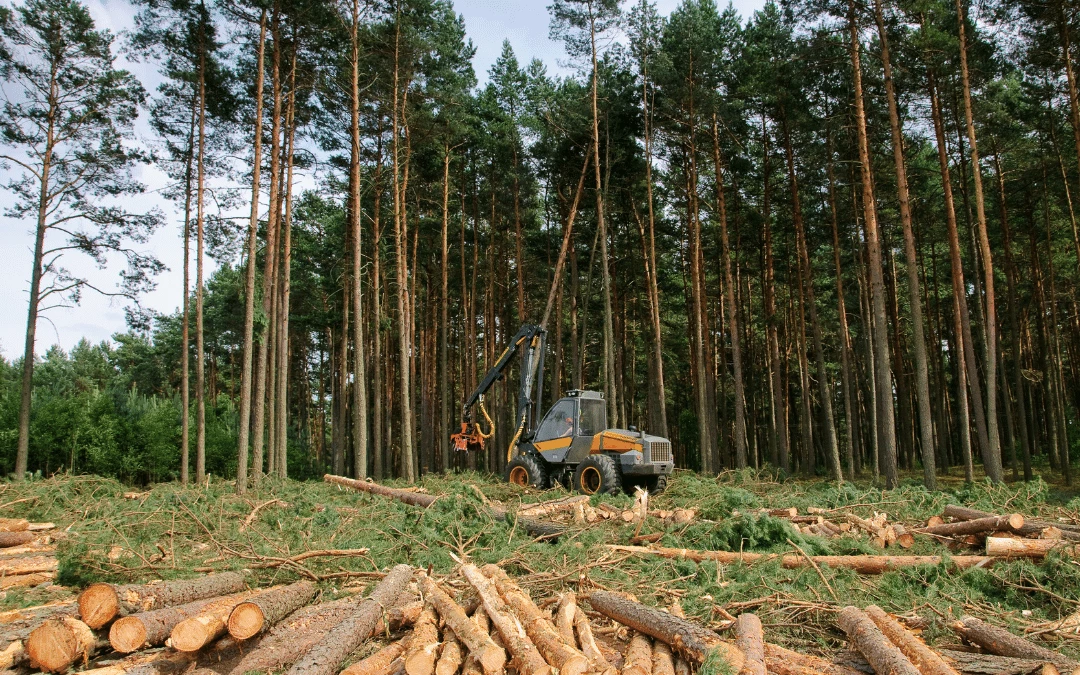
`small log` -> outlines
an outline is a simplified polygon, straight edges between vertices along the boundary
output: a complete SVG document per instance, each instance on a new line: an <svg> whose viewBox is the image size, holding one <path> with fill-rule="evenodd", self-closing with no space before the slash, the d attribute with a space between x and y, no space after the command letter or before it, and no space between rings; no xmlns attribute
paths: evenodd
<svg viewBox="0 0 1080 675"><path fill-rule="evenodd" d="M170 632L170 645L179 651L192 652L198 651L228 632L228 626L232 616L241 600L234 602L212 602L195 615L180 622ZM273 593L282 589L279 587L274 587L260 594ZM245 602L249 602L257 596L247 593Z"/></svg>
<svg viewBox="0 0 1080 675"><path fill-rule="evenodd" d="M443 632L443 641L438 660L435 667L435 675L456 675L463 662L463 655L462 646L456 638L453 629L447 627Z"/></svg>
<svg viewBox="0 0 1080 675"><path fill-rule="evenodd" d="M933 527L939 525L944 524L945 520L940 516L932 516L927 520L926 527Z"/></svg>
<svg viewBox="0 0 1080 675"><path fill-rule="evenodd" d="M260 592L236 606L229 615L226 623L229 634L239 640L245 640L259 634L297 609L306 605L314 598L317 588L312 581L301 581L293 584Z"/></svg>
<svg viewBox="0 0 1080 675"><path fill-rule="evenodd" d="M44 545L33 543L28 545L0 548L0 558L20 557L31 555L40 555L55 554L56 547L52 545Z"/></svg>
<svg viewBox="0 0 1080 675"><path fill-rule="evenodd" d="M54 580L56 575L56 572L37 572L25 574L0 577L0 590L6 590L11 588L24 587L33 587Z"/></svg>
<svg viewBox="0 0 1080 675"><path fill-rule="evenodd" d="M600 649L596 642L591 629L591 624L587 616L579 606L575 608L574 625L578 641L582 651L589 660L594 672L607 674L614 673L614 668Z"/></svg>
<svg viewBox="0 0 1080 675"><path fill-rule="evenodd" d="M995 516L994 514L970 508L953 505L948 505L943 511L943 516L952 518L956 520L971 520ZM1025 519L1025 524L1016 532L1022 536L1038 536L1041 531L1047 527L1060 525L1061 524L1037 519ZM1073 541L1080 541L1080 532L1061 527L1063 538Z"/></svg>
<svg viewBox="0 0 1080 675"><path fill-rule="evenodd" d="M83 622L73 617L67 616L61 618L49 619L31 633L25 644L26 654L32 665L46 672L64 672L79 660L87 661L97 649L108 645L108 641L97 635Z"/></svg>
<svg viewBox="0 0 1080 675"><path fill-rule="evenodd" d="M386 613L389 620L389 630L394 631L414 625L422 612L425 604L421 601L417 601L393 607ZM386 632L387 628L381 621L376 628L376 633Z"/></svg>
<svg viewBox="0 0 1080 675"><path fill-rule="evenodd" d="M661 641L657 640L653 642L652 663L652 675L675 675L675 667L674 656L669 645Z"/></svg>
<svg viewBox="0 0 1080 675"><path fill-rule="evenodd" d="M130 653L149 645L154 646L163 644L180 622L199 615L224 611L226 616L236 604L249 596L251 592L242 592L221 597L201 600L173 607L166 607L123 617L112 624L109 633L109 641L114 650L123 653Z"/></svg>
<svg viewBox="0 0 1080 675"><path fill-rule="evenodd" d="M407 675L432 675L435 669L436 661L436 651L439 645L439 637L435 610L429 605L424 608L414 626L412 638L408 647L403 656L404 668Z"/></svg>
<svg viewBox="0 0 1080 675"><path fill-rule="evenodd" d="M22 546L28 544L34 540L35 536L32 532L27 531L11 532L6 532L0 531L0 548L6 548L18 546Z"/></svg>
<svg viewBox="0 0 1080 675"><path fill-rule="evenodd" d="M1047 648L1042 647L1003 628L991 625L975 617L965 616L951 625L952 630L965 640L979 646L996 655L1051 662L1060 670L1070 673L1080 668L1079 663Z"/></svg>
<svg viewBox="0 0 1080 675"><path fill-rule="evenodd" d="M50 530L56 528L55 523L49 522L45 522L43 523L29 523L27 530L33 532L38 532Z"/></svg>
<svg viewBox="0 0 1080 675"><path fill-rule="evenodd" d="M742 669L746 657L736 646L724 641L712 631L687 620L627 599L608 591L598 591L589 595L589 602L596 611L624 625L663 641L690 660L700 664L714 649L729 665L736 672Z"/></svg>
<svg viewBox="0 0 1080 675"><path fill-rule="evenodd" d="M913 534L907 531L903 525L898 524L894 524L893 528L896 535L896 542L902 549L909 549L914 545L915 541Z"/></svg>
<svg viewBox="0 0 1080 675"><path fill-rule="evenodd" d="M411 635L394 642L362 660L349 666L339 675L391 675L399 664L403 669L403 662L400 658L408 646Z"/></svg>
<svg viewBox="0 0 1080 675"><path fill-rule="evenodd" d="M785 508L763 509L767 514L774 517L783 518L790 518L792 519L798 516L798 509L794 506L789 508Z"/></svg>
<svg viewBox="0 0 1080 675"><path fill-rule="evenodd" d="M877 627L864 611L852 606L847 606L838 614L838 625L844 630L852 644L862 653L878 675L919 675L920 671L911 662Z"/></svg>
<svg viewBox="0 0 1080 675"><path fill-rule="evenodd" d="M419 573L420 587L426 598L457 637L477 659L486 675L494 675L504 669L506 662L505 652L494 643L487 632L482 632L467 615L464 609L447 594L426 574ZM415 675L409 667L409 660L406 658L406 670L409 675Z"/></svg>
<svg viewBox="0 0 1080 675"><path fill-rule="evenodd" d="M243 656L230 673L234 675L242 675L252 671L265 672L278 670L292 663L324 638L328 632L355 611L359 601L354 597L347 597L332 602L309 606L301 609L272 628L264 637L260 638L256 647Z"/></svg>
<svg viewBox="0 0 1080 675"><path fill-rule="evenodd" d="M364 641L370 638L385 608L393 606L413 576L413 569L407 565L396 565L379 583L368 597L355 606L345 619L332 628L321 641L314 645L288 671L289 675L333 675L347 656L351 653Z"/></svg>
<svg viewBox="0 0 1080 675"><path fill-rule="evenodd" d="M865 612L878 628L911 662L922 675L958 675L957 671L948 664L944 659L931 649L917 636L877 606L871 605L866 608Z"/></svg>
<svg viewBox="0 0 1080 675"><path fill-rule="evenodd" d="M21 640L14 640L9 643L2 649L0 649L0 671L8 671L25 663L27 659L24 642Z"/></svg>
<svg viewBox="0 0 1080 675"><path fill-rule="evenodd" d="M1021 539L1009 537L986 537L986 551L988 556L1003 557L1010 557L1043 558L1052 550L1061 548L1071 555L1076 556L1080 547L1071 545L1069 541L1058 539Z"/></svg>
<svg viewBox="0 0 1080 675"><path fill-rule="evenodd" d="M864 675L857 670L834 664L819 657L795 652L770 643L765 643L764 648L766 665L768 672L774 675Z"/></svg>
<svg viewBox="0 0 1080 675"><path fill-rule="evenodd" d="M1008 532L1021 533L1025 523L1024 517L1020 514L1016 513L1006 516L990 516L976 519L959 521L941 524L936 526L921 528L914 532L918 533L941 536L949 536L974 535L995 532Z"/></svg>
<svg viewBox="0 0 1080 675"><path fill-rule="evenodd" d="M566 644L553 624L533 602L527 593L509 578L502 569L494 565L487 565L481 571L492 578L499 593L510 607L522 624L526 634L546 661L559 670L559 675L580 675L588 671L588 659L579 650Z"/></svg>
<svg viewBox="0 0 1080 675"><path fill-rule="evenodd" d="M881 574L894 569L924 565L936 565L947 562L962 569L988 566L994 562L993 556L890 556L886 555L812 556L751 553L738 553L734 552L616 545L606 545L611 550L677 559L687 559L699 562L712 561L727 564L741 563L752 564L769 560L780 560L783 568L792 569L815 565L851 569L862 574Z"/></svg>
<svg viewBox="0 0 1080 675"><path fill-rule="evenodd" d="M765 659L763 629L759 618L754 613L741 613L736 620L736 646L745 654L745 663L740 672L744 675L767 675Z"/></svg>
<svg viewBox="0 0 1080 675"><path fill-rule="evenodd" d="M58 571L58 560L54 557L46 555L33 555L22 557L0 558L0 576L12 576L36 573L54 572Z"/></svg>
<svg viewBox="0 0 1080 675"><path fill-rule="evenodd" d="M652 641L648 636L636 631L630 641L626 651L621 675L652 675Z"/></svg>
<svg viewBox="0 0 1080 675"><path fill-rule="evenodd" d="M27 531L30 524L28 520L24 519L0 518L0 532L18 532Z"/></svg>
<svg viewBox="0 0 1080 675"><path fill-rule="evenodd" d="M180 652L163 652L159 651L151 653L136 653L115 663L97 668L81 671L78 675L172 675L186 672L194 663L193 655Z"/></svg>
<svg viewBox="0 0 1080 675"><path fill-rule="evenodd" d="M245 588L242 574L235 572L225 572L189 580L152 582L144 585L135 584L118 586L104 583L94 583L80 594L78 600L80 618L92 628L101 628L120 616L125 616L238 592Z"/></svg>
<svg viewBox="0 0 1080 675"><path fill-rule="evenodd" d="M541 655L536 646L529 638L521 624L500 596L494 582L486 577L474 564L464 564L461 568L463 574L479 595L484 611L502 638L503 642L512 657L512 665L523 675L552 675L552 669Z"/></svg>
<svg viewBox="0 0 1080 675"><path fill-rule="evenodd" d="M674 653L674 663L675 675L691 675L692 670L690 664L681 654ZM672 604L670 608L670 613L675 617L685 618L685 614L677 598ZM666 644L661 641L657 641L658 644Z"/></svg>
<svg viewBox="0 0 1080 675"><path fill-rule="evenodd" d="M462 667L462 675L483 675L483 670L473 653L469 652L466 657ZM481 631L485 634L490 634L490 623L483 608L479 607L473 613L470 619L477 627ZM491 637L494 643L499 637L497 633ZM501 649L503 648L497 643L496 644Z"/></svg>
<svg viewBox="0 0 1080 675"><path fill-rule="evenodd" d="M1059 670L1052 663L1042 660L1023 659L975 652L960 651L945 649L937 649L938 653L955 668L965 675L1059 675Z"/></svg>
<svg viewBox="0 0 1080 675"><path fill-rule="evenodd" d="M516 511L519 516L536 517L541 517L569 510L573 510L579 505L589 501L589 495L578 495L570 497L562 498L534 504L524 505Z"/></svg>
<svg viewBox="0 0 1080 675"><path fill-rule="evenodd" d="M577 644L574 634L574 617L577 611L577 606L576 595L572 590L561 595L556 611L555 622L558 630L564 642L570 646L576 648Z"/></svg>

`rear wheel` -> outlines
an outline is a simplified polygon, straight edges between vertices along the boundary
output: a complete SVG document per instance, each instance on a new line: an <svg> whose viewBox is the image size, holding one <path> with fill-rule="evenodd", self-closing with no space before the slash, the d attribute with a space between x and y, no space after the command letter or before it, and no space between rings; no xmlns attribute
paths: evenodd
<svg viewBox="0 0 1080 675"><path fill-rule="evenodd" d="M548 479L548 472L542 461L530 455L522 455L512 460L507 467L507 481L512 484L542 490L547 489Z"/></svg>
<svg viewBox="0 0 1080 675"><path fill-rule="evenodd" d="M618 494L621 489L621 472L613 459L605 455L591 455L580 463L574 473L573 484L575 490L584 494Z"/></svg>

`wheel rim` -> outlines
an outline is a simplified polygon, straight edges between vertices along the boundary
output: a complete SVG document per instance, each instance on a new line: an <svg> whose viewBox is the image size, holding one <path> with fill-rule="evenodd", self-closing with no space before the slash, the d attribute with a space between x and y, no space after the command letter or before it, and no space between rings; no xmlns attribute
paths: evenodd
<svg viewBox="0 0 1080 675"><path fill-rule="evenodd" d="M594 494L601 488L602 478L600 473L595 467L590 466L583 468L579 481L579 485L582 491L587 494Z"/></svg>
<svg viewBox="0 0 1080 675"><path fill-rule="evenodd" d="M512 468L509 475L509 483L523 487L527 487L530 483L527 469L521 466L517 466Z"/></svg>

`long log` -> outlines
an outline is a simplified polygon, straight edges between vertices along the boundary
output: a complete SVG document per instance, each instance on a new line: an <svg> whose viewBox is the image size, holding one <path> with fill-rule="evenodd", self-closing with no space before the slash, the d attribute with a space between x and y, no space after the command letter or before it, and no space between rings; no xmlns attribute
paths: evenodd
<svg viewBox="0 0 1080 675"><path fill-rule="evenodd" d="M24 519L0 518L0 532L16 532L27 531L30 524L28 520Z"/></svg>
<svg viewBox="0 0 1080 675"><path fill-rule="evenodd" d="M490 622L486 613L482 607L478 607L473 613L470 619L483 633L490 634ZM483 675L483 670L473 654L468 653L462 666L462 675ZM498 635L497 633L493 637L493 643Z"/></svg>
<svg viewBox="0 0 1080 675"><path fill-rule="evenodd" d="M687 620L627 599L608 591L596 591L589 596L589 602L596 611L624 625L663 641L691 661L702 663L710 652L715 651L736 673L745 665L745 654L735 646L723 640L711 630Z"/></svg>
<svg viewBox="0 0 1080 675"><path fill-rule="evenodd" d="M359 600L353 596L303 608L275 626L264 636L259 639L256 647L246 653L231 671L231 675L243 675L251 671L264 672L278 670L291 664L324 638L327 633L355 610Z"/></svg>
<svg viewBox="0 0 1080 675"><path fill-rule="evenodd" d="M591 629L591 624L587 616L579 606L575 608L574 623L574 628L582 651L589 660L594 672L608 674L612 673L616 670L607 659L596 642Z"/></svg>
<svg viewBox="0 0 1080 675"><path fill-rule="evenodd" d="M439 645L439 638L436 615L434 609L428 604L421 613L415 624L410 643L403 657L405 672L409 675L433 675L436 663L436 651Z"/></svg>
<svg viewBox="0 0 1080 675"><path fill-rule="evenodd" d="M369 481L362 481L334 475L326 474L323 481L359 491L397 500L410 505L426 508L436 501L437 496L386 487ZM566 531L561 526L522 516L517 516L516 520L531 536L553 540ZM516 518L512 513L500 508L489 506L487 510L495 519L512 521Z"/></svg>
<svg viewBox="0 0 1080 675"><path fill-rule="evenodd" d="M27 545L35 539L35 534L29 531L11 532L6 532L0 531L0 548L6 548Z"/></svg>
<svg viewBox="0 0 1080 675"><path fill-rule="evenodd" d="M765 659L763 628L760 619L753 613L741 613L736 620L736 645L744 653L746 660L741 672L745 675L767 675Z"/></svg>
<svg viewBox="0 0 1080 675"><path fill-rule="evenodd" d="M576 648L577 644L574 634L574 619L577 609L576 595L572 590L562 594L559 600L555 614L555 624L564 642L570 646Z"/></svg>
<svg viewBox="0 0 1080 675"><path fill-rule="evenodd" d="M957 671L948 664L942 657L932 650L917 636L876 605L866 607L866 613L878 628L912 663L922 675L958 675Z"/></svg>
<svg viewBox="0 0 1080 675"><path fill-rule="evenodd" d="M107 639L98 635L82 621L70 616L66 616L47 620L30 634L25 645L26 654L32 665L46 672L63 672L80 660L87 661L96 650L109 644Z"/></svg>
<svg viewBox="0 0 1080 675"><path fill-rule="evenodd" d="M289 675L333 675L345 658L365 640L370 638L385 608L391 607L404 591L413 574L413 568L407 565L398 565L379 583L370 595L356 606L355 610L329 632L321 642L315 645L288 671Z"/></svg>
<svg viewBox="0 0 1080 675"><path fill-rule="evenodd" d="M239 640L248 639L261 633L299 608L308 604L315 596L317 588L313 582L305 580L289 585L260 592L236 606L227 618L227 629L230 635Z"/></svg>
<svg viewBox="0 0 1080 675"><path fill-rule="evenodd" d="M621 675L652 675L652 642L648 636L637 631L632 637L627 647Z"/></svg>
<svg viewBox="0 0 1080 675"><path fill-rule="evenodd" d="M662 641L657 640L653 642L652 663L652 675L675 675L675 665L674 656L670 646Z"/></svg>
<svg viewBox="0 0 1080 675"><path fill-rule="evenodd" d="M492 578L499 593L511 608L521 622L526 633L548 663L558 669L560 675L580 675L588 670L589 663L584 654L564 641L555 627L544 613L537 607L528 594L522 589L500 568L494 565L487 565L481 571Z"/></svg>
<svg viewBox="0 0 1080 675"><path fill-rule="evenodd" d="M159 581L146 584L117 585L101 583L93 584L80 594L78 600L80 618L89 626L95 629L103 627L118 617L189 603L199 600L240 592L245 587L243 575L237 572L225 572L189 580Z"/></svg>
<svg viewBox="0 0 1080 675"><path fill-rule="evenodd" d="M33 544L4 548L0 549L0 558L23 557L30 555L43 555L54 554L57 548L53 545L44 545L33 543Z"/></svg>
<svg viewBox="0 0 1080 675"><path fill-rule="evenodd" d="M952 630L965 640L978 645L993 654L1018 658L1047 661L1054 664L1059 670L1070 673L1080 668L1080 663L1051 650L1040 646L1003 628L991 625L975 617L965 616L951 625Z"/></svg>
<svg viewBox="0 0 1080 675"><path fill-rule="evenodd" d="M54 580L56 576L56 572L35 572L31 573L11 576L0 577L0 590L6 590L11 588L37 586L43 583Z"/></svg>
<svg viewBox="0 0 1080 675"><path fill-rule="evenodd" d="M507 661L505 652L493 642L489 634L480 630L474 621L469 618L464 609L447 594L426 574L419 573L420 587L426 598L434 607L445 624L449 625L457 639L461 641L475 657L486 675L495 675L503 670Z"/></svg>
<svg viewBox="0 0 1080 675"><path fill-rule="evenodd" d="M390 675L399 663L403 669L403 662L400 658L408 646L411 635L392 643L360 661L349 666L339 675Z"/></svg>
<svg viewBox="0 0 1080 675"><path fill-rule="evenodd" d="M589 501L590 497L587 495L578 495L574 496L557 499L534 504L522 505L517 511L518 516L537 517L549 515L567 510L572 510L578 505Z"/></svg>
<svg viewBox="0 0 1080 675"><path fill-rule="evenodd" d="M81 671L78 675L170 675L186 672L193 663L195 656L180 652L160 652L134 654L112 664L92 669Z"/></svg>
<svg viewBox="0 0 1080 675"><path fill-rule="evenodd" d="M113 623L109 631L109 641L115 650L122 653L130 653L139 649L146 645L156 646L164 643L176 625L185 620L201 614L218 611L226 607L229 611L239 602L249 596L249 591L215 598L206 599L172 607L165 607L124 617Z"/></svg>
<svg viewBox="0 0 1080 675"><path fill-rule="evenodd" d="M435 675L456 675L459 668L461 667L464 657L461 643L456 638L453 629L446 627L443 632L443 640L438 659L435 668Z"/></svg>
<svg viewBox="0 0 1080 675"><path fill-rule="evenodd" d="M552 669L530 639L522 625L514 615L507 604L500 596L494 582L486 576L474 565L468 563L461 566L462 573L479 595L485 613L501 637L512 658L511 664L523 675L552 675Z"/></svg>
<svg viewBox="0 0 1080 675"><path fill-rule="evenodd" d="M62 601L42 605L0 612L0 649L0 671L11 669L26 662L27 656L25 645L31 633L46 621L74 615L77 606L71 601Z"/></svg>
<svg viewBox="0 0 1080 675"><path fill-rule="evenodd" d="M1061 549L1068 554L1075 556L1080 552L1080 547L1066 540L1054 539L1019 539L1008 537L986 537L986 550L988 555L999 557L1010 557L1043 558L1052 550Z"/></svg>
<svg viewBox="0 0 1080 675"><path fill-rule="evenodd" d="M862 610L852 606L847 606L838 613L838 624L847 635L850 641L867 660L878 675L920 675L920 671L911 662L877 627L873 621Z"/></svg>
<svg viewBox="0 0 1080 675"><path fill-rule="evenodd" d="M938 653L956 669L965 675L1059 675L1059 671L1054 664L1043 660L1023 659L976 652L970 652L945 649L937 649Z"/></svg>
<svg viewBox="0 0 1080 675"><path fill-rule="evenodd" d="M233 613L241 602L249 601L256 596L252 593L246 593L245 599L237 598L232 602L212 602L196 614L176 624L170 634L170 645L179 651L195 652L200 650L228 632L228 624ZM262 593L271 593L280 589L278 586Z"/></svg>
<svg viewBox="0 0 1080 675"><path fill-rule="evenodd" d="M947 563L963 569L974 567L983 567L993 564L995 559L991 556L895 556L873 555L831 556L811 556L731 552L619 545L606 545L611 550L676 559L687 559L699 562L712 561L722 564L733 564L737 563L752 564L764 561L779 560L785 569L795 569L815 565L851 569L862 574L881 574L891 570L906 567Z"/></svg>
<svg viewBox="0 0 1080 675"><path fill-rule="evenodd" d="M989 533L994 532L1007 532L1022 533L1026 519L1021 514L1015 513L1007 516L999 516L993 515L975 519L952 522L929 527L919 528L915 532L924 534L944 536L954 536Z"/></svg>
<svg viewBox="0 0 1080 675"><path fill-rule="evenodd" d="M1025 523L1017 533L1023 536L1037 536L1048 527L1056 527L1062 530L1062 538L1074 541L1080 541L1080 532L1058 523L1037 519L1025 519ZM995 514L966 507L950 505L944 508L943 517L950 517L956 520L971 520L989 517L993 517Z"/></svg>
<svg viewBox="0 0 1080 675"><path fill-rule="evenodd" d="M816 656L795 652L771 643L764 643L766 667L769 673L776 675L864 675L859 671L836 664Z"/></svg>
<svg viewBox="0 0 1080 675"><path fill-rule="evenodd" d="M35 573L56 572L59 566L57 558L47 555L33 555L21 557L0 558L0 576L10 576L23 575Z"/></svg>

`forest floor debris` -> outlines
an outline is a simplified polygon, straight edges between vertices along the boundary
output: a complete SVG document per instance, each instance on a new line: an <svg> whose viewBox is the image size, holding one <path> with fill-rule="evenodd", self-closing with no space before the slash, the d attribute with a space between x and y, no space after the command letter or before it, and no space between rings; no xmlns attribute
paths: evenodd
<svg viewBox="0 0 1080 675"><path fill-rule="evenodd" d="M1057 499L1042 482L1002 486L975 484L936 494L911 485L886 493L862 486L772 480L767 474L731 473L712 479L679 472L663 495L580 498L560 490L528 491L474 474L425 478L415 490L387 484L388 491L423 497L417 506L332 485L268 480L246 496L234 495L230 483L213 481L196 489L161 484L128 499L121 483L93 477L69 477L0 486L0 500L22 500L6 518L50 525L7 559L53 558L56 565L38 585L7 588L0 597L0 669L26 666L29 634L50 619L47 662L53 670L104 667L120 672L172 672L193 663L225 673L238 667L267 672L300 662L305 672L334 672L350 664L354 675L409 673L404 657L425 675L478 675L499 669L497 651L523 638L541 648L531 666L539 671L556 664L596 672L622 668L635 632L590 602L590 597L637 602L650 620L636 628L671 626L648 612L685 612L690 623L732 649L717 661L687 652L684 638L667 649L672 633L651 634L652 675L682 674L699 658L701 671L722 672L751 644L747 670L763 663L775 675L866 672L870 655L853 656L849 648L860 643L841 627L873 627L921 672L919 652L902 628L939 656L931 665L980 675L1067 672L1080 654L1080 571L1068 533L1080 532L1080 502ZM357 649L348 641L326 651L333 665L302 657L345 621L367 626L355 612L391 567L408 563L414 575L398 606ZM166 608L181 608L128 658L110 652L107 637L111 618ZM974 535L984 547L999 538L1047 549L1037 558L994 558L994 565L960 569L952 564ZM828 562L828 555L854 558L936 556L936 563L890 568L872 577ZM525 632L502 637L496 617L477 618L476 573L491 581L505 628L519 622ZM426 584L437 617L435 644L410 645L409 626L422 615L418 596ZM86 588L123 590L113 615L101 623L102 610L84 611L72 601ZM1012 636L1009 653L999 653L958 629L973 617ZM760 557L735 560L668 558L627 548L643 536L646 551L675 549ZM182 625L192 656L144 646ZM558 540L529 534L525 518L560 528ZM177 587L212 586L209 596L166 592L172 580L184 579ZM959 525L962 534L942 535L936 526L981 520L994 526ZM754 627L750 612L761 625L764 656L760 656L755 635L737 635ZM775 657L778 649L796 653L810 666ZM840 618L849 605L864 613L846 624ZM255 637L228 636L233 623L247 631ZM206 581L241 578L242 594L236 584Z"/></svg>

